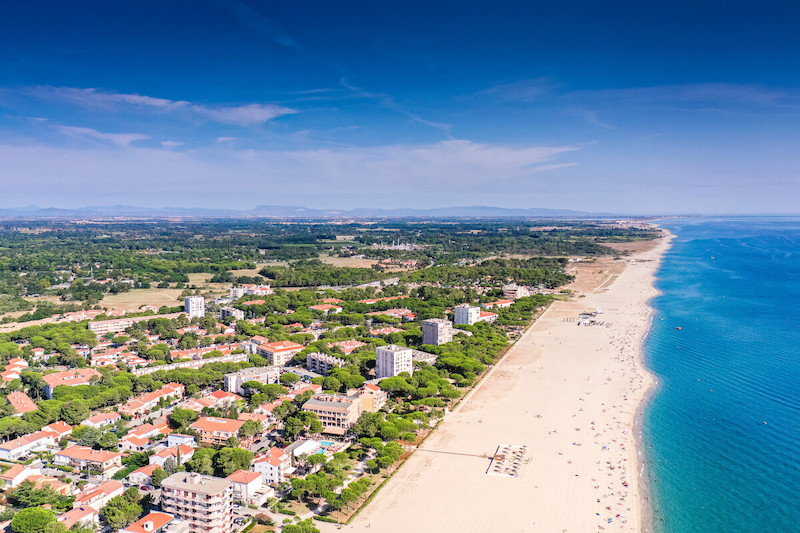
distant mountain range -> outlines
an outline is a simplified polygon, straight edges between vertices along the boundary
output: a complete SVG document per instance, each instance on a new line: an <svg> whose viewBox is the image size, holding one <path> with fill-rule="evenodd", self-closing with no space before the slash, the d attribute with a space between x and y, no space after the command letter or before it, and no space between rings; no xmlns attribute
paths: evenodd
<svg viewBox="0 0 800 533"><path fill-rule="evenodd" d="M348 210L326 209L312 209L299 206L275 206L263 205L245 210L177 207L173 208L153 208L118 205L116 206L90 206L78 208L62 208L30 206L17 208L0 208L0 218L99 218L118 217L151 218L179 217L184 218L380 218L386 217L403 218L493 218L516 217L565 218L580 218L621 216L608 213L594 213L562 209L548 209L538 208L516 209L482 206L464 206L423 209L403 208L393 209L359 208Z"/></svg>

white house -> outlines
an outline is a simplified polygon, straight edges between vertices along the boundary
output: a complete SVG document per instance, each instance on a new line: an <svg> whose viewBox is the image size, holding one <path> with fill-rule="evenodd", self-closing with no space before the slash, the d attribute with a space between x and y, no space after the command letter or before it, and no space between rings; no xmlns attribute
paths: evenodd
<svg viewBox="0 0 800 533"><path fill-rule="evenodd" d="M291 457L286 453L284 449L273 447L266 453L256 458L251 468L253 471L263 474L263 484L275 484L285 481L285 477L291 466Z"/></svg>

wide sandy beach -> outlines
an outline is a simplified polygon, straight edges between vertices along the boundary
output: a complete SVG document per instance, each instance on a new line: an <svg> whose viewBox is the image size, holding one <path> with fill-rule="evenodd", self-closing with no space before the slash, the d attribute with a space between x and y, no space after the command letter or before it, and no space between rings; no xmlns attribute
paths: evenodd
<svg viewBox="0 0 800 533"><path fill-rule="evenodd" d="M546 532L643 531L639 473L640 467L633 427L637 408L653 381L640 362L640 343L651 319L647 301L657 293L652 285L659 258L668 245L665 238L655 248L630 257L635 260L580 265L574 289L580 296L569 302L555 302L523 336L494 369L408 460L367 508L344 530L394 533L418 532ZM487 475L490 459L500 444L526 445L528 462L523 462L518 477ZM603 311L595 318L601 325L577 326L578 313L596 309ZM336 531L336 526L317 523L323 531Z"/></svg>

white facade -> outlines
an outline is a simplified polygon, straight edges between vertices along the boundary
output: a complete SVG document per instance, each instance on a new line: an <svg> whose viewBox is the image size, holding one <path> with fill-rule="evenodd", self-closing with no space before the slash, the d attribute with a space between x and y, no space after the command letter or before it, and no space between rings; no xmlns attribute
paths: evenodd
<svg viewBox="0 0 800 533"><path fill-rule="evenodd" d="M423 344L436 345L440 345L452 341L453 331L452 323L450 321L443 319L430 319L422 321L423 340Z"/></svg>
<svg viewBox="0 0 800 533"><path fill-rule="evenodd" d="M238 320L244 320L244 311L237 309L233 307L222 307L220 310L221 319L225 320L224 319L228 317L232 317Z"/></svg>
<svg viewBox="0 0 800 533"><path fill-rule="evenodd" d="M210 476L187 472L179 472L161 481L162 493L161 503L164 512L171 514L188 522L190 532L217 533L232 533L233 529L232 502L232 484L228 480Z"/></svg>
<svg viewBox="0 0 800 533"><path fill-rule="evenodd" d="M511 285L506 285L502 288L505 298L513 299L514 300L525 297L530 296L530 290L525 286L521 286L514 284L509 284Z"/></svg>
<svg viewBox="0 0 800 533"><path fill-rule="evenodd" d="M185 312L190 318L197 317L203 317L205 314L205 299L201 296L187 296L184 301L185 303Z"/></svg>
<svg viewBox="0 0 800 533"><path fill-rule="evenodd" d="M480 315L480 308L471 306L468 304L462 304L454 307L454 324L459 325L465 324L466 325L472 325L479 321Z"/></svg>
<svg viewBox="0 0 800 533"><path fill-rule="evenodd" d="M339 368L345 366L346 362L342 359L337 357L317 352L314 352L307 355L306 368L311 371L322 375L326 375L334 368Z"/></svg>
<svg viewBox="0 0 800 533"><path fill-rule="evenodd" d="M413 366L412 349L395 345L377 346L376 353L376 378L381 379L396 376L402 372L407 372L413 375Z"/></svg>

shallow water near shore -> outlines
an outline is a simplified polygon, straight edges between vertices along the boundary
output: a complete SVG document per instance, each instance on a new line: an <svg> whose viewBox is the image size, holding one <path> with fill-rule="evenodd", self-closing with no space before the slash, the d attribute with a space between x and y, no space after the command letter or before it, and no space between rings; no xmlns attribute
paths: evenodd
<svg viewBox="0 0 800 533"><path fill-rule="evenodd" d="M657 288L663 293L652 302L656 314L644 344L646 364L657 375L660 385L644 411L644 440L656 533L720 532L794 532L800 529L800 328L800 217L782 218L729 218L676 220L661 224L676 236L657 274Z"/></svg>

